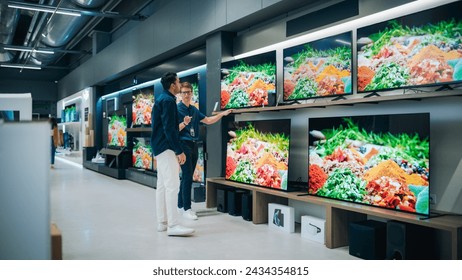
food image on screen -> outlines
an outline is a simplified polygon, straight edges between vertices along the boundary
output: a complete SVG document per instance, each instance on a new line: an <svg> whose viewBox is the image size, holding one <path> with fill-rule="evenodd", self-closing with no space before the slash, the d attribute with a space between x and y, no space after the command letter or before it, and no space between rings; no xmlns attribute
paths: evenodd
<svg viewBox="0 0 462 280"><path fill-rule="evenodd" d="M382 90L455 83L462 82L462 18L460 12L462 8L462 2L457 2L430 10L421 12L359 29L357 34L358 58L357 78L358 92L366 92Z"/></svg>
<svg viewBox="0 0 462 280"><path fill-rule="evenodd" d="M284 100L294 100L348 94L352 93L351 84L351 63L352 59L351 38L351 32L338 35L286 49L284 51Z"/></svg>
<svg viewBox="0 0 462 280"><path fill-rule="evenodd" d="M193 181L196 182L205 182L205 172L204 174L205 167L203 147L199 145L198 150L198 159L193 175Z"/></svg>
<svg viewBox="0 0 462 280"><path fill-rule="evenodd" d="M127 124L127 120L125 116L119 116L115 115L111 117L110 118L108 126L108 146L110 146L125 147L127 143L127 136L126 132Z"/></svg>
<svg viewBox="0 0 462 280"><path fill-rule="evenodd" d="M271 105L269 102L269 94L276 94L276 73L275 52L272 52L248 58L229 62L222 64L221 93L221 109L256 107Z"/></svg>
<svg viewBox="0 0 462 280"><path fill-rule="evenodd" d="M309 184L308 192L313 195L348 201L425 215L429 215L429 113L415 114L320 118L309 119L309 168L308 172Z"/></svg>
<svg viewBox="0 0 462 280"><path fill-rule="evenodd" d="M132 111L132 125L136 126L145 125L151 125L151 116L152 108L154 104L154 94L152 88L147 88L142 90L137 91L133 96Z"/></svg>
<svg viewBox="0 0 462 280"><path fill-rule="evenodd" d="M153 151L151 146L149 143L149 139L141 138L135 138L136 140L133 147L132 154L132 161L133 167L142 169L153 170Z"/></svg>
<svg viewBox="0 0 462 280"><path fill-rule="evenodd" d="M273 120L271 121L249 121L237 123L235 128L228 131L229 139L227 144L226 161L226 179L243 183L284 190L287 190L289 151L289 144L290 120Z"/></svg>

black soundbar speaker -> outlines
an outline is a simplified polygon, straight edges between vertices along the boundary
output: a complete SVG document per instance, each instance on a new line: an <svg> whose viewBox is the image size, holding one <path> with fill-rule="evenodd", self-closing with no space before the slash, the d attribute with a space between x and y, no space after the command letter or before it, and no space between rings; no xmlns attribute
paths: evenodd
<svg viewBox="0 0 462 280"><path fill-rule="evenodd" d="M241 204L241 214L243 219L248 221L252 221L252 194L251 192L247 192L242 195Z"/></svg>
<svg viewBox="0 0 462 280"><path fill-rule="evenodd" d="M233 189L228 191L227 198L228 202L227 204L228 210L228 214L232 215L233 216L241 216L242 199L242 195L248 191L243 190Z"/></svg>
<svg viewBox="0 0 462 280"><path fill-rule="evenodd" d="M436 253L435 230L430 228L406 223L395 221L387 221L387 259L402 259L413 260L432 259L436 259L435 253Z"/></svg>
<svg viewBox="0 0 462 280"><path fill-rule="evenodd" d="M349 224L349 254L367 260L384 260L386 257L386 237L387 223L373 220L366 220L359 222L353 222Z"/></svg>
<svg viewBox="0 0 462 280"><path fill-rule="evenodd" d="M225 189L217 189L217 211L225 213L227 213L228 209L227 208L227 195L228 191Z"/></svg>
<svg viewBox="0 0 462 280"><path fill-rule="evenodd" d="M196 202L194 203L204 202L205 200L205 187L203 184L197 183L193 183L192 188L191 197L191 201Z"/></svg>

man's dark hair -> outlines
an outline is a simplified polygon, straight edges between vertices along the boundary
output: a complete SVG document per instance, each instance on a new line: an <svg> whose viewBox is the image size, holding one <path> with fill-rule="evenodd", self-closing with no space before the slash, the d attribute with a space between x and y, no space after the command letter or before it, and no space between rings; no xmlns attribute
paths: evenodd
<svg viewBox="0 0 462 280"><path fill-rule="evenodd" d="M161 78L161 83L164 89L165 90L169 90L171 84L173 84L176 82L177 74L173 72L166 72Z"/></svg>

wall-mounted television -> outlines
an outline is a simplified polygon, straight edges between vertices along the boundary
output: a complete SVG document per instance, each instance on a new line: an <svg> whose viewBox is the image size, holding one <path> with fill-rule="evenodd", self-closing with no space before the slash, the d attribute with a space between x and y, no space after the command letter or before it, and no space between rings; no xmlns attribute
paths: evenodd
<svg viewBox="0 0 462 280"><path fill-rule="evenodd" d="M429 179L430 173L429 162L430 148L429 144L430 128L430 113L416 113L414 114L400 114L338 117L310 118L308 122L309 128L309 145L308 192L312 195L347 201L424 215L429 215L430 211L429 204L430 189Z"/></svg>
<svg viewBox="0 0 462 280"><path fill-rule="evenodd" d="M199 143L198 146L198 158L197 162L193 175L193 181L196 182L201 183L205 183L205 166L204 151L204 147L202 143Z"/></svg>
<svg viewBox="0 0 462 280"><path fill-rule="evenodd" d="M133 167L141 169L150 170L154 170L153 165L153 152L150 138L144 137L134 137L134 140L132 152L132 161Z"/></svg>
<svg viewBox="0 0 462 280"><path fill-rule="evenodd" d="M447 86L452 83L462 83L462 13L462 2L461 1L412 14L358 29L357 34L358 63L357 68L357 76L358 92L371 92L413 87L432 86Z"/></svg>
<svg viewBox="0 0 462 280"><path fill-rule="evenodd" d="M236 60L225 62L221 64L221 109L242 108L251 107L274 106L276 102L276 51L269 52Z"/></svg>
<svg viewBox="0 0 462 280"><path fill-rule="evenodd" d="M282 120L269 120L245 121L230 123L228 129L228 136L226 156L226 173L225 178L229 180L263 187L267 187L282 190L288 190L288 175L290 136L290 119Z"/></svg>
<svg viewBox="0 0 462 280"><path fill-rule="evenodd" d="M185 82L189 82L191 85L193 89L193 95L191 99L191 103L190 104L194 106L198 109L199 109L199 83L198 74L194 74L192 75L187 76L183 77L180 77L180 81L181 83ZM180 102L181 100L181 94L179 94L175 97L177 97L177 102Z"/></svg>
<svg viewBox="0 0 462 280"><path fill-rule="evenodd" d="M134 90L132 94L133 101L132 106L132 126L151 126L151 116L152 108L154 104L154 88L155 87L152 86Z"/></svg>
<svg viewBox="0 0 462 280"><path fill-rule="evenodd" d="M351 79L352 51L352 33L349 32L337 35L285 49L283 50L284 62L284 91L283 100L286 101L343 95L352 93Z"/></svg>
<svg viewBox="0 0 462 280"><path fill-rule="evenodd" d="M107 146L112 147L127 147L127 135L126 131L127 127L127 118L125 114L115 113L110 113L108 117L108 139Z"/></svg>

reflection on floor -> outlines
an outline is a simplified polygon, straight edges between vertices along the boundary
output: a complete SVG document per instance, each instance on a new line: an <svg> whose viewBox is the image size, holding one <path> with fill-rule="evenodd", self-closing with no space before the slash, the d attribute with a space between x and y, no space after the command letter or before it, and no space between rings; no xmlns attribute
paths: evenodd
<svg viewBox="0 0 462 280"><path fill-rule="evenodd" d="M182 220L183 224L195 228L196 232L194 236L185 238L179 237L168 237L165 232L158 233L156 229L155 208L155 200L156 190L127 180L117 180L81 167L58 157L54 169L50 169L51 193L51 221L57 224L62 233L63 243L63 258L69 260L148 260L152 259L211 260L247 259L264 260L316 259L321 260L334 259L338 260L357 259L348 253L348 248L328 249L323 245L300 237L300 228L296 233L290 234L269 229L267 224L255 225L242 219L219 212L214 209L206 209L204 203L193 203L193 209L198 212L199 219L195 221Z"/></svg>

